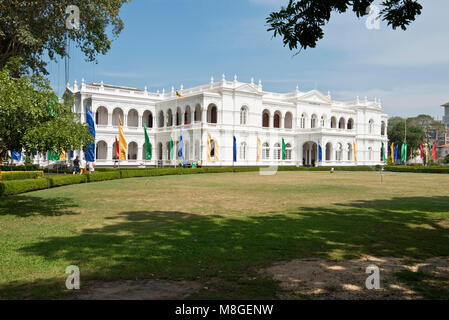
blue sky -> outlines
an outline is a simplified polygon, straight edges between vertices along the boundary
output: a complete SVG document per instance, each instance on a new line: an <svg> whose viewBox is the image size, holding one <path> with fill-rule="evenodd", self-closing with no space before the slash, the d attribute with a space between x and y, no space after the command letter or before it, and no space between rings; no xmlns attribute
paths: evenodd
<svg viewBox="0 0 449 320"><path fill-rule="evenodd" d="M122 8L121 15L126 27L106 55L98 57L98 64L85 62L81 53L77 49L72 50L70 81L101 82L142 88L146 85L150 91L177 88L183 83L185 88L209 82L211 76L220 80L223 73L231 80L236 73L240 81L249 82L251 77L262 81L266 91L292 92L298 83L301 91L317 88L325 93L330 90L334 99L351 100L357 97L381 98L385 111L390 115L410 116L425 113L441 118L444 109L440 105L449 101L449 18L449 0L422 0L424 12L407 31L392 30L382 21L379 30L368 30L365 25L366 18L358 19L353 13L335 14L325 29L325 35L316 48L303 51L297 55L282 46L281 38L274 38L266 31L265 20L271 11L276 10L289 0L133 0ZM50 66L50 79L55 89L62 90L64 79L64 64L52 62Z"/></svg>

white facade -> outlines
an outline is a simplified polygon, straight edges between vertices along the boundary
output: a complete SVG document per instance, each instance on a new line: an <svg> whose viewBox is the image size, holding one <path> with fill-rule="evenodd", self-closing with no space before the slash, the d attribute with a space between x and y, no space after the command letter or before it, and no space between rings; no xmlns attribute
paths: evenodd
<svg viewBox="0 0 449 320"><path fill-rule="evenodd" d="M348 102L338 102L316 90L306 92L296 91L289 93L275 93L263 91L262 84L244 83L237 81L227 81L223 75L223 80L192 88L179 90L184 98L177 97L173 87L171 92L153 93L143 90L99 84L86 84L67 86L67 90L77 98L72 110L80 115L80 121L85 122L86 107L94 113L96 124L96 149L97 165L113 166L114 145L118 132L118 114L121 117L128 146L128 161L121 161L121 166L140 166L173 165L178 162L176 148L174 154L175 160L169 160L169 142L171 136L177 147L182 130L186 161L201 161L203 166L319 165L326 166L353 165L372 165L381 164L381 143L387 144L387 115L383 113L380 101L357 100ZM152 160L144 160L144 122L147 126L153 153ZM237 161L233 163L233 139L235 135L237 146ZM207 142L209 134L216 147L209 151ZM286 145L286 159L282 161L282 138ZM322 149L322 162L318 164L318 143ZM257 162L257 142L259 138L261 149L260 158ZM354 159L354 142L356 147L357 164Z"/></svg>

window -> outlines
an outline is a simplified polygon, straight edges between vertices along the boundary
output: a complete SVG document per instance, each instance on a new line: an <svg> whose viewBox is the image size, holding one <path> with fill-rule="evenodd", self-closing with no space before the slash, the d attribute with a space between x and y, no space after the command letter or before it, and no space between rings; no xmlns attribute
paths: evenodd
<svg viewBox="0 0 449 320"><path fill-rule="evenodd" d="M281 115L279 111L276 111L274 115L274 119L273 126L275 128L280 128L280 123Z"/></svg>
<svg viewBox="0 0 449 320"><path fill-rule="evenodd" d="M122 109L118 108L117 108L113 110L112 122L113 126L119 126L119 116L123 125L124 123L124 114Z"/></svg>
<svg viewBox="0 0 449 320"><path fill-rule="evenodd" d="M142 118L143 125L146 125L148 129L153 127L153 117L151 111L145 111Z"/></svg>
<svg viewBox="0 0 449 320"><path fill-rule="evenodd" d="M317 126L317 117L314 113L314 115L312 115L311 120L311 128L316 128Z"/></svg>
<svg viewBox="0 0 449 320"><path fill-rule="evenodd" d="M336 161L342 161L342 144L340 143L337 144L336 153Z"/></svg>
<svg viewBox="0 0 449 320"><path fill-rule="evenodd" d="M138 127L139 118L138 116L138 112L134 109L133 109L128 112L128 127Z"/></svg>
<svg viewBox="0 0 449 320"><path fill-rule="evenodd" d="M217 122L217 107L214 105L209 105L208 109L208 113L207 115L208 117L207 122L209 123L216 124Z"/></svg>
<svg viewBox="0 0 449 320"><path fill-rule="evenodd" d="M108 112L106 108L104 107L99 107L96 112L96 124L98 125L102 125L107 126L108 124Z"/></svg>
<svg viewBox="0 0 449 320"><path fill-rule="evenodd" d="M184 117L184 124L187 125L191 123L191 111L190 106L187 106L185 110Z"/></svg>
<svg viewBox="0 0 449 320"><path fill-rule="evenodd" d="M290 143L287 143L286 146L286 160L292 160L292 148Z"/></svg>
<svg viewBox="0 0 449 320"><path fill-rule="evenodd" d="M345 129L345 124L346 122L344 118L342 118L344 117L340 118L339 123L339 127L337 128L341 129Z"/></svg>
<svg viewBox="0 0 449 320"><path fill-rule="evenodd" d="M201 107L200 105L196 105L195 107L194 116L194 121L196 122L201 121Z"/></svg>
<svg viewBox="0 0 449 320"><path fill-rule="evenodd" d="M274 160L280 160L281 158L281 147L279 143L275 143L277 144L274 144L274 152L273 157L274 155Z"/></svg>
<svg viewBox="0 0 449 320"><path fill-rule="evenodd" d="M386 133L386 124L383 120L381 124L381 134L383 137Z"/></svg>
<svg viewBox="0 0 449 320"><path fill-rule="evenodd" d="M285 116L284 125L285 128L288 129L292 129L292 114L289 112L287 112Z"/></svg>
<svg viewBox="0 0 449 320"><path fill-rule="evenodd" d="M262 116L262 127L264 127L268 128L269 126L270 117L269 112L268 110L264 110Z"/></svg>
<svg viewBox="0 0 449 320"><path fill-rule="evenodd" d="M165 127L164 126L164 115L163 111L160 111L159 114L159 119L158 124L159 128Z"/></svg>
<svg viewBox="0 0 449 320"><path fill-rule="evenodd" d="M180 126L182 123L182 114L180 108L178 108L176 114L176 126Z"/></svg>
<svg viewBox="0 0 449 320"><path fill-rule="evenodd" d="M354 129L354 120L351 118L348 120L347 129L350 130Z"/></svg>
<svg viewBox="0 0 449 320"><path fill-rule="evenodd" d="M348 155L347 159L351 161L352 161L353 157L353 149L352 149L353 147L351 143L348 143L347 145L348 151Z"/></svg>
<svg viewBox="0 0 449 320"><path fill-rule="evenodd" d="M264 160L268 160L270 157L270 150L269 145L268 143L264 143L262 147L262 159Z"/></svg>
<svg viewBox="0 0 449 320"><path fill-rule="evenodd" d="M248 111L247 107L243 106L240 111L240 124L242 125L246 125L247 123Z"/></svg>
<svg viewBox="0 0 449 320"><path fill-rule="evenodd" d="M331 120L331 128L336 128L337 126L337 121L335 117L332 117Z"/></svg>
<svg viewBox="0 0 449 320"><path fill-rule="evenodd" d="M320 126L324 128L325 126L325 116L323 116L325 115L321 116Z"/></svg>
<svg viewBox="0 0 449 320"><path fill-rule="evenodd" d="M169 109L167 115L167 127L171 127L173 124L173 115L171 109Z"/></svg>
<svg viewBox="0 0 449 320"><path fill-rule="evenodd" d="M371 119L369 122L369 134L373 134L374 132L374 120Z"/></svg>
<svg viewBox="0 0 449 320"><path fill-rule="evenodd" d="M330 142L326 144L326 149L325 154L326 152L325 159L326 161L330 161L331 160L332 150L332 145Z"/></svg>
<svg viewBox="0 0 449 320"><path fill-rule="evenodd" d="M240 160L246 160L247 150L247 146L246 142L242 142L240 145Z"/></svg>
<svg viewBox="0 0 449 320"><path fill-rule="evenodd" d="M301 115L300 124L300 128L304 129L306 125L306 115L304 114Z"/></svg>
<svg viewBox="0 0 449 320"><path fill-rule="evenodd" d="M215 157L215 141L212 139L211 138L210 145L211 146L210 153L210 157Z"/></svg>
<svg viewBox="0 0 449 320"><path fill-rule="evenodd" d="M372 161L373 159L373 151L372 147L369 147L368 150L368 155L369 161Z"/></svg>

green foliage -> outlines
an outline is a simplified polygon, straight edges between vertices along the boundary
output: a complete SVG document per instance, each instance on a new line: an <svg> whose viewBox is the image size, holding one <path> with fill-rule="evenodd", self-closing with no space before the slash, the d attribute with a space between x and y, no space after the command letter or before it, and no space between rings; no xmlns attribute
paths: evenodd
<svg viewBox="0 0 449 320"><path fill-rule="evenodd" d="M111 48L111 38L117 38L124 26L119 16L119 11L123 4L130 0L50 0L34 1L12 0L1 0L0 5L0 69L5 66L10 57L20 57L24 59L24 66L30 69L35 73L48 73L42 57L45 52L53 61L58 57L66 57L65 42L66 34L81 50L89 61L94 61L98 54L104 54ZM77 5L80 10L80 29L67 32L66 25L67 15L64 10L70 5Z"/></svg>
<svg viewBox="0 0 449 320"><path fill-rule="evenodd" d="M44 175L43 171L13 171L9 172L3 172L1 173L2 181L20 180L29 179L33 179L42 178Z"/></svg>
<svg viewBox="0 0 449 320"><path fill-rule="evenodd" d="M12 59L4 69L0 70L0 157L6 158L7 150L20 150L24 149L28 152L35 151L45 152L51 151L59 154L63 150L79 149L93 141L93 137L89 133L87 125L76 122L76 115L72 113L68 105L60 104L56 95L51 89L48 81L39 75L15 77L20 67L20 60Z"/></svg>
<svg viewBox="0 0 449 320"><path fill-rule="evenodd" d="M18 166L12 165L0 165L0 171L38 171L39 169L39 165L22 165Z"/></svg>
<svg viewBox="0 0 449 320"><path fill-rule="evenodd" d="M12 195L32 191L48 188L48 179L28 179L26 180L17 180L0 182L0 196Z"/></svg>
<svg viewBox="0 0 449 320"><path fill-rule="evenodd" d="M446 156L446 157L442 159L442 163L445 164L449 164L449 154L447 155Z"/></svg>
<svg viewBox="0 0 449 320"><path fill-rule="evenodd" d="M284 46L288 46L290 50L312 48L316 47L317 41L323 38L324 34L323 28L329 21L333 12L344 13L351 9L359 18L369 13L368 8L375 0L359 0L355 1L347 0L322 0L318 1L314 0L290 0L288 5L277 12L272 12L266 20L269 27L268 31L273 33L274 37L278 36L282 36ZM394 29L399 27L405 30L408 25L421 13L422 7L417 0L386 0L381 4L384 7L379 16L390 25Z"/></svg>
<svg viewBox="0 0 449 320"><path fill-rule="evenodd" d="M443 167L437 166L429 167L416 165L414 166L386 166L385 169L386 171L397 172L403 172L422 173L432 173L445 174L449 174L449 167Z"/></svg>
<svg viewBox="0 0 449 320"><path fill-rule="evenodd" d="M109 180L120 179L120 175L118 171L113 171L111 172L96 172L92 174L87 174L87 180L88 182L103 181Z"/></svg>
<svg viewBox="0 0 449 320"><path fill-rule="evenodd" d="M87 178L86 175L79 175L67 174L65 175L53 176L48 178L50 187L54 187L66 185L77 184L87 182Z"/></svg>

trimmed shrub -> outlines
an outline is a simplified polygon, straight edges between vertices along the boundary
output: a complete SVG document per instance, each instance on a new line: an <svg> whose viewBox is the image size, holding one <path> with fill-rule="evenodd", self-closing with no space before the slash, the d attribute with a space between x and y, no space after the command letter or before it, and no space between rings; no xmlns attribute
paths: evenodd
<svg viewBox="0 0 449 320"><path fill-rule="evenodd" d="M66 174L68 175L63 175L53 176L48 178L50 186L50 187L54 187L66 185L77 184L87 182L87 176L85 175L80 175Z"/></svg>
<svg viewBox="0 0 449 320"><path fill-rule="evenodd" d="M386 171L395 172L401 172L422 173L432 173L445 174L449 174L449 167L443 167L433 166L429 167L423 166L386 166L385 169Z"/></svg>
<svg viewBox="0 0 449 320"><path fill-rule="evenodd" d="M44 175L43 171L11 171L9 172L2 172L1 176L3 181L19 180L30 179L42 178Z"/></svg>
<svg viewBox="0 0 449 320"><path fill-rule="evenodd" d="M87 182L104 181L109 180L120 179L120 174L118 171L115 171L111 172L96 172L92 174L88 174L86 175L87 179Z"/></svg>
<svg viewBox="0 0 449 320"><path fill-rule="evenodd" d="M24 180L19 180L5 181L0 183L0 195L11 195L18 194L31 191L39 190L48 188L48 183L47 179L28 179Z"/></svg>
<svg viewBox="0 0 449 320"><path fill-rule="evenodd" d="M34 165L28 164L30 165L21 165L17 166L13 165L0 165L0 171L38 171L39 169L39 165Z"/></svg>

